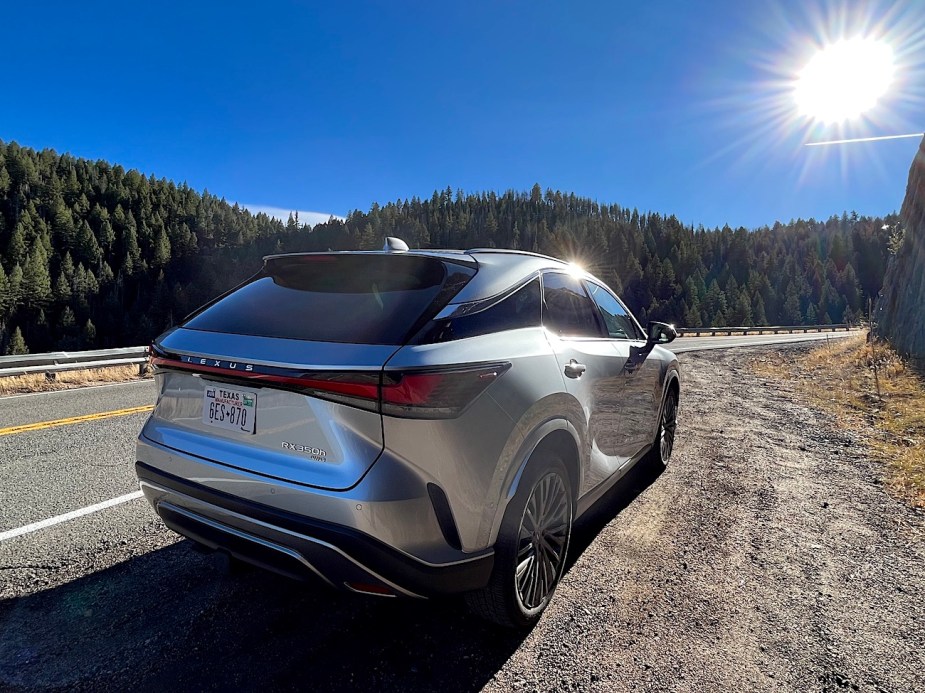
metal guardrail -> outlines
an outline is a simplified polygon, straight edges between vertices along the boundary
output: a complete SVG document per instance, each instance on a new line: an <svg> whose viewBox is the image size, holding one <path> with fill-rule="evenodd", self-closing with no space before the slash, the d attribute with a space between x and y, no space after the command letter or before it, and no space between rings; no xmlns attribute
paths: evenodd
<svg viewBox="0 0 925 693"><path fill-rule="evenodd" d="M39 354L0 356L0 377L42 373L51 374L65 371L137 364L146 364L148 351L147 347L128 347L122 348L75 352L55 352Z"/></svg>
<svg viewBox="0 0 925 693"><path fill-rule="evenodd" d="M142 365L147 362L148 347L128 347L122 348L75 352L55 352L39 354L0 356L0 377L40 373L52 374L65 371L137 364ZM678 328L678 336L691 337L741 334L744 335L755 334L834 331L849 330L853 327L848 324L829 325L787 326Z"/></svg>
<svg viewBox="0 0 925 693"><path fill-rule="evenodd" d="M830 325L808 325L786 326L716 327L686 328L677 328L678 336L693 336L698 337L707 335L714 336L721 334L728 336L735 334L747 335L752 334L772 334L802 332L849 331L853 328L851 324L832 324Z"/></svg>

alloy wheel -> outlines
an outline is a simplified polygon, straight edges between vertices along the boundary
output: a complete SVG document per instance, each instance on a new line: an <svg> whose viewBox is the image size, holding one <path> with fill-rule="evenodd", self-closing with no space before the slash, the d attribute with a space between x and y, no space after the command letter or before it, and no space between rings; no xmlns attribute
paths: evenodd
<svg viewBox="0 0 925 693"><path fill-rule="evenodd" d="M660 440L660 449L661 459L663 463L667 463L671 457L675 436L677 424L677 400L673 395L669 395L666 400L664 407L662 421Z"/></svg>
<svg viewBox="0 0 925 693"><path fill-rule="evenodd" d="M564 564L567 549L571 519L570 501L565 483L560 475L554 472L549 472L539 480L533 488L526 505L520 525L515 582L518 597L525 610L532 610L543 606L556 586Z"/></svg>

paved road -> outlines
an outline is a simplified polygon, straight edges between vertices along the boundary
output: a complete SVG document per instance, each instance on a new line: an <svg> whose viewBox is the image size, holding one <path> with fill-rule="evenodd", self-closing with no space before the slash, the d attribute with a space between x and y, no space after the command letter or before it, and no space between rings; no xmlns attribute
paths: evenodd
<svg viewBox="0 0 925 693"><path fill-rule="evenodd" d="M786 344L810 341L829 340L859 334L859 330L849 332L827 332L799 334L768 334L764 335L700 337L683 337L678 339L669 346L672 351L679 353L723 348Z"/></svg>
<svg viewBox="0 0 925 693"><path fill-rule="evenodd" d="M404 609L330 594L308 596L272 576L247 577L228 591L214 569L215 557L194 556L158 521L138 494L133 471L134 439L148 413L142 411L9 433L12 427L134 409L154 404L154 385L146 381L77 390L0 398L0 689L10 686L26 688L68 687L92 680L95 665L119 681L118 666L146 661L146 647L152 657L171 657L172 628L190 628L190 614L204 614L195 627L207 629L220 627L221 611L215 612L214 596L223 589L222 608L231 608L237 598L252 600L270 584L280 595L319 610L308 625L274 611L277 622L268 622L266 614L248 611L250 621L236 621L243 643L261 635L260 629L293 633L304 627L314 628L313 647L318 645L318 632L346 648L352 647L341 630L346 623L383 629L382 617L400 619ZM774 344L834 338L846 334L824 334L683 338L671 345L679 352L747 345ZM490 638L498 651L485 662L486 653L480 651L479 667L499 667L520 641L496 635L467 620L462 627L466 635ZM172 687L179 681L198 688L209 679L187 658L183 673L160 668L148 687ZM35 642L35 629L26 641L21 632L35 610L49 620L43 642ZM459 619L455 609L443 605L413 606L412 622L436 610L438 618ZM252 683L272 662L252 663L238 683ZM428 637L445 640L449 649L462 647L453 642L456 625L441 633L428 627ZM229 662L246 654L241 644L223 634ZM90 510L97 504L117 498L121 503L59 522L62 515ZM321 612L329 604L335 605L342 622L329 624ZM88 661L73 645L86 639L98 666ZM383 668L389 665L388 632L379 646ZM221 653L210 652L211 666L223 665ZM144 626L151 613L156 613L156 628ZM55 525L33 527L50 519Z"/></svg>
<svg viewBox="0 0 925 693"><path fill-rule="evenodd" d="M0 397L0 473L4 482L0 487L0 535L136 492L137 487L132 466L135 438L156 396L151 380L56 392ZM789 343L839 338L848 332L717 337L687 337L676 340L670 347L678 353L709 349ZM44 544L54 533L49 529L40 529L12 544L0 540L0 560L29 546ZM127 500L141 513L146 512L143 501ZM115 507L101 511L103 518L113 515ZM9 432L14 428L38 425L31 430ZM55 531L70 531L68 525ZM91 419L102 413L106 418ZM97 518L83 523L101 521Z"/></svg>

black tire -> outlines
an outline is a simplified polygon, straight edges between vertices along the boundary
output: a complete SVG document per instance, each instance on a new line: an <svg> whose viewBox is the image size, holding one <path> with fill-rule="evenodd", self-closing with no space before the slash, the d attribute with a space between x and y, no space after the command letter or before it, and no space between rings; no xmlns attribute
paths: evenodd
<svg viewBox="0 0 925 693"><path fill-rule="evenodd" d="M659 422L653 446L647 456L649 464L657 470L662 470L666 468L673 452L677 425L678 395L674 389L668 389L659 416Z"/></svg>
<svg viewBox="0 0 925 693"><path fill-rule="evenodd" d="M518 491L506 510L495 548L495 562L491 578L487 587L466 594L466 601L470 610L478 616L502 626L525 629L534 626L549 603L564 572L574 513L574 495L566 468L559 458L544 455L530 462L521 480Z"/></svg>

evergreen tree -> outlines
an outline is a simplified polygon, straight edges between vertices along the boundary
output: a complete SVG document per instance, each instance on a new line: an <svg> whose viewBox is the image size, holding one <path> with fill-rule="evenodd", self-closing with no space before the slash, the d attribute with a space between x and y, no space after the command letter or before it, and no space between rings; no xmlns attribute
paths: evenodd
<svg viewBox="0 0 925 693"><path fill-rule="evenodd" d="M41 243L36 243L32 251L27 258L22 277L22 301L26 307L43 307L49 302L52 296L52 285L48 267L48 262L44 247Z"/></svg>
<svg viewBox="0 0 925 693"><path fill-rule="evenodd" d="M783 322L788 325L796 325L801 323L802 319L799 296L793 283L791 283L788 290L784 303L783 314Z"/></svg>
<svg viewBox="0 0 925 693"><path fill-rule="evenodd" d="M0 264L0 324L2 324L13 304L9 280L4 269L2 264Z"/></svg>
<svg viewBox="0 0 925 693"><path fill-rule="evenodd" d="M63 271L59 273L55 282L53 294L55 302L66 303L71 299L71 287L70 283L67 279Z"/></svg>
<svg viewBox="0 0 925 693"><path fill-rule="evenodd" d="M83 347L89 348L97 343L96 329L91 319L87 319L82 330L81 341Z"/></svg>
<svg viewBox="0 0 925 693"><path fill-rule="evenodd" d="M8 242L6 250L3 257L10 266L24 261L27 249L25 239L25 231L23 223L20 220L15 226Z"/></svg>
<svg viewBox="0 0 925 693"><path fill-rule="evenodd" d="M756 294L753 306L753 321L756 326L766 326L768 323L765 312L764 301L760 295Z"/></svg>
<svg viewBox="0 0 925 693"><path fill-rule="evenodd" d="M24 339L20 328L17 326L14 330L9 344L7 348L6 353L10 355L21 355L28 354L29 350Z"/></svg>
<svg viewBox="0 0 925 693"><path fill-rule="evenodd" d="M167 236L166 231L162 228L155 239L153 261L153 267L159 268L165 266L170 260L171 253L169 240Z"/></svg>

